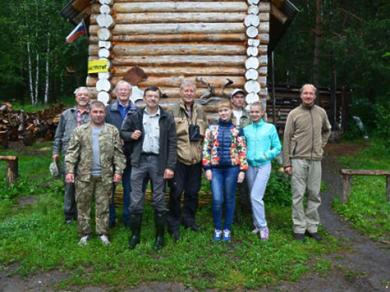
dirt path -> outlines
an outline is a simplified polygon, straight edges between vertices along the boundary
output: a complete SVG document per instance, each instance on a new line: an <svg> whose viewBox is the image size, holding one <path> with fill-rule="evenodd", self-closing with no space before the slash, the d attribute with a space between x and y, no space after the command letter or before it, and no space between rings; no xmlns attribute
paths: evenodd
<svg viewBox="0 0 390 292"><path fill-rule="evenodd" d="M323 170L322 179L326 182L327 190L322 195L322 204L320 208L321 223L329 233L342 241L349 249L341 254L335 254L330 257L332 261L333 265L332 271L324 277L314 274L309 275L297 283L287 283L276 288L278 289L292 291L306 291L310 290L323 291L390 291L390 246L374 242L355 230L346 222L332 211L331 205L333 198L341 193L342 189L342 182L339 173L340 166L336 160L336 154L348 154L352 155L360 148L353 145L349 145L331 144L327 149L327 154L323 162Z"/></svg>
<svg viewBox="0 0 390 292"><path fill-rule="evenodd" d="M328 257L332 262L332 270L324 276L312 272L296 283L284 283L270 289L260 289L264 291L274 290L279 291L377 291L385 291L390 292L390 246L374 242L355 230L332 211L331 204L334 197L340 194L342 188L341 179L338 173L340 167L335 158L338 153L353 155L360 148L353 145L349 146L333 144L328 147L326 156L323 162L323 178L327 186L327 191L322 194L323 203L320 209L321 221L326 230L332 235L340 239L348 248L341 253L334 254ZM0 271L0 291L52 291L55 284L67 277L66 273L54 271L35 275L27 279L23 279L18 276L6 276L12 271L12 267L7 267L6 271ZM148 283L136 288L125 291L190 291L178 283ZM75 291L116 291L107 287L87 287L82 289L75 289Z"/></svg>

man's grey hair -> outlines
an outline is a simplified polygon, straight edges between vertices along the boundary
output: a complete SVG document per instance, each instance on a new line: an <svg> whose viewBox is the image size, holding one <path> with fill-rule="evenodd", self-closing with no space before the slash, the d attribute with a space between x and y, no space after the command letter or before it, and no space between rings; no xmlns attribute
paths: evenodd
<svg viewBox="0 0 390 292"><path fill-rule="evenodd" d="M93 100L90 105L91 108L105 108L105 104L102 102L98 100Z"/></svg>
<svg viewBox="0 0 390 292"><path fill-rule="evenodd" d="M304 88L307 87L311 87L314 91L315 96L317 96L317 90L318 92L317 88L312 84L308 83L306 84L305 84L301 87L299 91L301 95L302 93Z"/></svg>
<svg viewBox="0 0 390 292"><path fill-rule="evenodd" d="M118 81L114 89L114 91L115 93L120 85L127 85L131 91L132 87L132 85L128 82L124 80L119 80L121 81Z"/></svg>
<svg viewBox="0 0 390 292"><path fill-rule="evenodd" d="M186 79L182 81L180 87L180 89L184 89L186 87L190 86L196 89L197 87L195 81L188 79Z"/></svg>
<svg viewBox="0 0 390 292"><path fill-rule="evenodd" d="M88 93L89 98L91 95L91 93L88 87L82 86L77 88L76 88L74 92L74 95L77 96L77 94L81 91L87 91Z"/></svg>

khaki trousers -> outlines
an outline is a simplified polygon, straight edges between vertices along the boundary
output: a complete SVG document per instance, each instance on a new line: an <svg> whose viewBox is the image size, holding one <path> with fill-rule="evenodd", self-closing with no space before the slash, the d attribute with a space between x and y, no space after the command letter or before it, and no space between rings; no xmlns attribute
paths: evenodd
<svg viewBox="0 0 390 292"><path fill-rule="evenodd" d="M321 203L320 191L321 179L321 161L308 160L304 159L292 159L292 176L291 180L292 194L292 211L293 229L294 233L305 233L306 230L311 233L316 233L320 222L318 210ZM307 205L305 210L304 206L304 196L307 192Z"/></svg>

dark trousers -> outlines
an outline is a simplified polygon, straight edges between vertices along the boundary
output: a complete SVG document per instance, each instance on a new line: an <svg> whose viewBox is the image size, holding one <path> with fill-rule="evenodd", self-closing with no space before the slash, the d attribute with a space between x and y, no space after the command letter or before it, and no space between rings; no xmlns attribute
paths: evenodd
<svg viewBox="0 0 390 292"><path fill-rule="evenodd" d="M170 183L169 211L167 220L168 222L168 227L170 231L178 230L180 226L180 220L182 219L183 225L188 226L195 224L195 216L198 205L198 194L201 184L201 172L202 170L201 163L190 165L186 165L182 163L178 162L176 166L174 179ZM181 196L184 191L184 198L183 207L181 213Z"/></svg>

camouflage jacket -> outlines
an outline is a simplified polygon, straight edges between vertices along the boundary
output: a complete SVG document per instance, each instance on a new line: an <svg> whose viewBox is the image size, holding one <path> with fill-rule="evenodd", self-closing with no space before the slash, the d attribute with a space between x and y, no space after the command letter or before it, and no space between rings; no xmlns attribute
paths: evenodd
<svg viewBox="0 0 390 292"><path fill-rule="evenodd" d="M66 168L69 173L75 173L76 180L83 181L90 181L91 176L92 156L92 127L90 123L87 123L75 129L70 140L65 158ZM108 183L112 182L114 173L121 175L125 166L125 158L122 149L122 143L118 131L115 126L106 123L99 135L100 155L102 175L102 179Z"/></svg>

